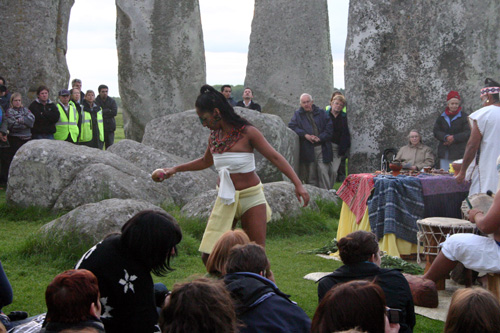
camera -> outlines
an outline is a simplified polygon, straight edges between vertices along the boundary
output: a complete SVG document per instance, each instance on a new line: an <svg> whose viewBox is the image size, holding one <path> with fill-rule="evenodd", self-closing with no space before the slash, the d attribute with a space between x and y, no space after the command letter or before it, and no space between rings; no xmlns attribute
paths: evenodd
<svg viewBox="0 0 500 333"><path fill-rule="evenodd" d="M402 312L402 310L390 308L387 308L387 315L389 322L390 323L395 324L399 324L400 322L400 316Z"/></svg>

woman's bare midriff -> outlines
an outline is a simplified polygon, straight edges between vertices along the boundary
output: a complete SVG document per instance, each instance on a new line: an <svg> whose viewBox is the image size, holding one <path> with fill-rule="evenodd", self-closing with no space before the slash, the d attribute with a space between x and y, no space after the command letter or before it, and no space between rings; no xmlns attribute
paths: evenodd
<svg viewBox="0 0 500 333"><path fill-rule="evenodd" d="M243 190L257 185L261 182L260 179L257 174L253 171L252 172L244 173L234 173L230 174L233 183L236 190ZM220 180L220 179L218 179L217 183L219 186Z"/></svg>

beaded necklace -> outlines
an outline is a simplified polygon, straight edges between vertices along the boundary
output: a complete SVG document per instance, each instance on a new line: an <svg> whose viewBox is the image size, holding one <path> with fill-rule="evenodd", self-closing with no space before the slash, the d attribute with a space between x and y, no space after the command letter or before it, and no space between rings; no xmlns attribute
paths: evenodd
<svg viewBox="0 0 500 333"><path fill-rule="evenodd" d="M245 126L245 125L240 128L234 128L226 135L221 139L219 138L221 133L222 129L215 130L211 131L210 138L210 149L212 153L222 153L228 150L241 138L241 134Z"/></svg>

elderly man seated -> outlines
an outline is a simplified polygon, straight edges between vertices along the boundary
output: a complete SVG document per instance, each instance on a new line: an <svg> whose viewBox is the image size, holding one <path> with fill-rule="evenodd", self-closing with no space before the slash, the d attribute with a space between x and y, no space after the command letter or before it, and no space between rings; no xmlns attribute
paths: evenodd
<svg viewBox="0 0 500 333"><path fill-rule="evenodd" d="M476 223L478 229L482 232L490 236L486 237L468 233L462 234L455 234L449 237L442 245L442 249L427 272L424 277L435 282L446 278L449 272L460 262L467 268L479 272L500 272L500 198L499 191L495 197L493 204L486 214L477 209L471 209L469 212L469 219L472 223Z"/></svg>

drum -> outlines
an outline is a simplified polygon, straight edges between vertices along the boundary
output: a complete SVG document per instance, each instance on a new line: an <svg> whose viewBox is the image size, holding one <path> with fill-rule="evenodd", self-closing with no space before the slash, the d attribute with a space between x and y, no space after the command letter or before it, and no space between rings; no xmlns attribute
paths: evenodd
<svg viewBox="0 0 500 333"><path fill-rule="evenodd" d="M487 212L493 203L493 198L484 193L479 193L472 195L468 198L473 208L479 209L485 213ZM463 215L465 219L468 219L468 212L470 209L466 201L467 200L464 200L461 207Z"/></svg>
<svg viewBox="0 0 500 333"><path fill-rule="evenodd" d="M448 236L457 233L474 233L474 229L476 228L475 224L465 220L441 217L432 217L416 221L419 231L417 235L419 242L423 242L424 249L421 253L426 255L428 263L433 261L434 259L440 251L439 244L445 241Z"/></svg>

